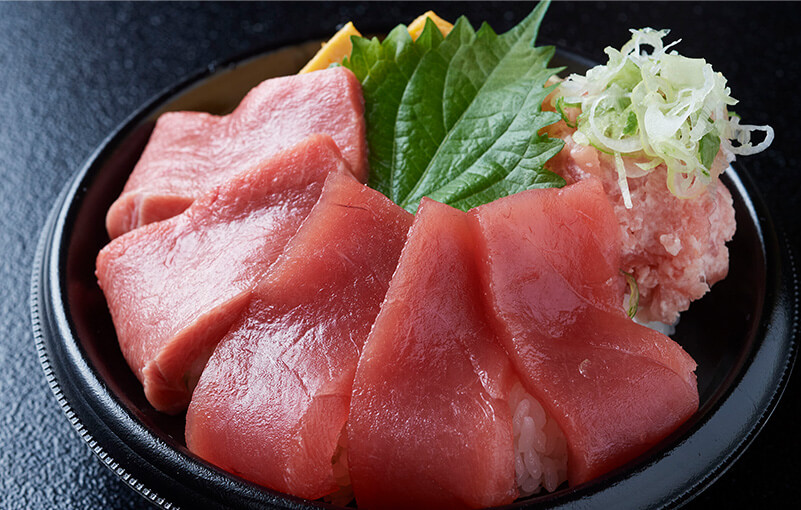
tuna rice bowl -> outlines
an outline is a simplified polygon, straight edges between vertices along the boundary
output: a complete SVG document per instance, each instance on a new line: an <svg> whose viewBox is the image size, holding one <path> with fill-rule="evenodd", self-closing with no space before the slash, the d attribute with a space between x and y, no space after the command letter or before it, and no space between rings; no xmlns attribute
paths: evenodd
<svg viewBox="0 0 801 510"><path fill-rule="evenodd" d="M298 74L264 80L229 115L172 111L159 119L121 194L105 216L109 242L97 255L96 272L124 357L154 411L184 418L186 448L203 461L258 485L304 499L365 508L480 508L504 505L592 482L637 459L680 430L700 408L696 361L670 335L684 312L729 273L729 243L736 231L734 200L720 177L734 157L765 150L774 136L771 127L741 124L724 77L702 59L679 55L665 30L635 29L622 49L606 48L609 61L580 74L565 75L548 65L554 48L537 45L536 37L549 3L543 2L510 31L498 35L486 24L477 29L464 17L448 22L430 11L380 38L365 38L348 22Z"/></svg>

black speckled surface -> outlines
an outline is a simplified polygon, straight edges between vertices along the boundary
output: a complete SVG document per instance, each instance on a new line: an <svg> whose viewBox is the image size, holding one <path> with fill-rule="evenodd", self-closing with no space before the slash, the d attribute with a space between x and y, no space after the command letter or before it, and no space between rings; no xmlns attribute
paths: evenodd
<svg viewBox="0 0 801 510"><path fill-rule="evenodd" d="M0 284L0 509L74 508L145 508L149 505L104 467L72 429L47 386L34 349L28 309L30 274L37 236L60 189L107 134L147 99L188 74L209 64L269 45L323 36L351 18L366 32L384 30L399 22L407 22L433 5L396 3L364 4L282 4L0 3ZM686 55L703 56L727 76L734 96L743 102L734 108L748 124L772 123L778 134L771 150L744 161L799 255L801 227L801 131L798 127L801 34L792 28L801 17L801 5L793 3L680 4L560 3L551 6L539 38L600 60L604 45L621 45L627 38L627 28L638 26L668 27L684 41L679 48ZM688 506L694 508L743 503L773 507L801 499L796 467L801 451L797 422L801 384L796 374L772 418L746 453L721 479ZM509 28L531 5L457 3L433 6L446 19L469 10L471 21L490 20L497 31Z"/></svg>

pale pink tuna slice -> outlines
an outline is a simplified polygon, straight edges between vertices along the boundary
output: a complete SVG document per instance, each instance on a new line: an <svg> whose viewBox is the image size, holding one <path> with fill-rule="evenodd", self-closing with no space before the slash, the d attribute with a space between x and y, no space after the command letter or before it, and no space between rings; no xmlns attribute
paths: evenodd
<svg viewBox="0 0 801 510"><path fill-rule="evenodd" d="M255 285L264 276L319 197L325 178L329 173L349 174L348 166L332 139L325 135L316 135L214 189L176 217L135 230L114 240L98 254L96 275L107 299L123 355L143 385L146 396L155 409L176 414L185 409L201 371L213 349L245 306Z"/></svg>
<svg viewBox="0 0 801 510"><path fill-rule="evenodd" d="M209 462L249 480L299 497L318 498L337 490L332 463L340 434L347 420L354 374L361 350L380 307L413 217L379 193L349 177L330 175L319 200L270 273L254 293L253 302L214 351L195 390L186 418L186 442L191 451Z"/></svg>
<svg viewBox="0 0 801 510"><path fill-rule="evenodd" d="M564 432L568 446L568 477L571 484L584 483L640 455L671 433L698 409L698 396L694 374L695 362L670 338L629 321L622 309L615 256L603 247L619 245L615 217L599 182L590 179L559 190L532 190L501 199L472 211L483 238L482 261L489 302L497 320L498 333L527 391L535 396Z"/></svg>
<svg viewBox="0 0 801 510"><path fill-rule="evenodd" d="M348 462L355 497L360 508L404 508L429 509L480 508L510 503L517 495L511 418L508 401L512 378L512 366L489 325L474 253L476 244L468 214L428 199L423 199L385 300L366 345L355 377L348 429Z"/></svg>
<svg viewBox="0 0 801 510"><path fill-rule="evenodd" d="M159 118L149 142L118 199L112 205L107 214L106 225L111 239L146 224L168 218L179 213L211 188L252 167L279 151L290 147L316 133L328 134L333 138L356 177L364 182L367 177L367 155L361 86L353 74L343 66L311 73L270 79L251 90L234 112L223 117L197 112L167 112Z"/></svg>

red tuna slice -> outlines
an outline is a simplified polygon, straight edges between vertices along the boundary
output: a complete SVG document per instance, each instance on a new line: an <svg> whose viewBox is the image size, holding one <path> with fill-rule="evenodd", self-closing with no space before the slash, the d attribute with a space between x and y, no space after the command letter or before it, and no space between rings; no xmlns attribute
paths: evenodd
<svg viewBox="0 0 801 510"><path fill-rule="evenodd" d="M578 321L575 311L589 307L612 312L610 316L599 314L584 318L616 328L632 328L648 338L648 342L633 342L628 347L634 355L646 352L662 363L673 367L686 381L694 383L695 363L677 344L668 338L632 323L622 311L624 286L620 273L619 231L614 214L607 200L603 200L603 189L597 180L589 179L567 187L559 191L526 192L519 196L502 199L476 209L472 212L486 232L485 239L493 239L495 248L514 254L509 256L486 254L494 278L508 283L501 298L513 300L518 304L503 311L510 317L504 327L517 336L526 335L532 323L538 323L551 337L563 337L573 328L586 326Z"/></svg>
<svg viewBox="0 0 801 510"><path fill-rule="evenodd" d="M268 278L256 289L251 305L213 352L193 396L186 419L186 442L191 452L230 472L279 491L314 500L338 489L331 462L348 415L353 379L360 353L386 292L413 217L380 194L349 177L333 174L327 181L319 201L275 265Z"/></svg>
<svg viewBox="0 0 801 510"><path fill-rule="evenodd" d="M348 166L332 139L325 135L316 135L213 190L179 216L135 230L114 240L98 254L96 275L107 299L122 352L134 372L143 384L146 397L155 409L175 414L185 409L202 369L215 346L247 304L252 290L281 252L319 197L326 175L333 172L348 173Z"/></svg>
<svg viewBox="0 0 801 510"><path fill-rule="evenodd" d="M361 86L353 74L343 66L316 72L267 80L250 91L233 113L225 116L218 116L197 112L170 112L161 116L140 159L128 180L121 195L112 205L107 215L106 224L110 237L114 238L140 226L174 216L182 211L211 188L252 167L279 151L291 147L315 133L328 134L333 138L355 175L364 182L367 176L367 157Z"/></svg>
<svg viewBox="0 0 801 510"><path fill-rule="evenodd" d="M487 319L474 251L475 242L468 214L425 198L420 206L385 301L366 344L355 378L348 428L348 461L354 493L360 508L412 508L421 509L476 508L507 504L517 497L511 417L508 400L513 370Z"/></svg>
<svg viewBox="0 0 801 510"><path fill-rule="evenodd" d="M482 260L490 305L498 321L499 334L525 386L562 428L568 442L568 476L571 484L583 483L621 465L648 450L674 430L698 409L698 397L694 373L695 363L678 345L667 337L629 321L622 309L616 269L602 248L618 244L617 230L599 223L599 218L616 225L611 209L598 182L583 181L560 190L530 190L480 207L472 212L484 240ZM591 218L586 211L597 211Z"/></svg>
<svg viewBox="0 0 801 510"><path fill-rule="evenodd" d="M550 211L551 217L555 219L559 218L568 225L580 219L582 223L586 224L592 234L593 241L592 248L578 246L584 258L596 257L599 252L608 266L599 266L593 270L601 274L611 271L617 281L607 287L610 293L607 297L612 305L617 308L620 304L618 297L626 286L624 279L619 271L621 267L621 247L620 238L621 234L617 218L608 201L592 200L587 200L587 193L594 194L603 193L603 185L599 180L592 178L587 180L578 189L585 188L586 192L572 191L558 194L558 199L562 205Z"/></svg>

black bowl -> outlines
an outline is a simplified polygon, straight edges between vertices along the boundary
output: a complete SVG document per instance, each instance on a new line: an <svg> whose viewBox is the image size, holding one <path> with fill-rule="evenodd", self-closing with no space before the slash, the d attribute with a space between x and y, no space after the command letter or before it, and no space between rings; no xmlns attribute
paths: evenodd
<svg viewBox="0 0 801 510"><path fill-rule="evenodd" d="M119 193L146 143L158 115L169 110L195 110L228 113L248 90L267 77L294 73L319 46L308 42L226 65L212 66L145 105L101 145L59 197L41 236L34 265L31 305L34 334L41 362L52 389L70 422L103 462L138 492L161 507L317 508L331 505L289 496L260 487L205 463L186 449L183 434L184 416L169 416L155 411L145 399L142 387L122 358L105 301L94 276L95 256L108 241L104 225L105 212ZM590 483L509 505L509 509L565 506L631 508L679 506L709 485L731 465L758 433L777 403L788 380L794 358L795 272L788 244L777 233L746 172L739 166L728 169L723 178L734 198L738 229L730 245L730 275L683 315L674 337L696 360L701 408L688 422L645 455ZM553 63L574 70L586 69L587 60L561 51Z"/></svg>

